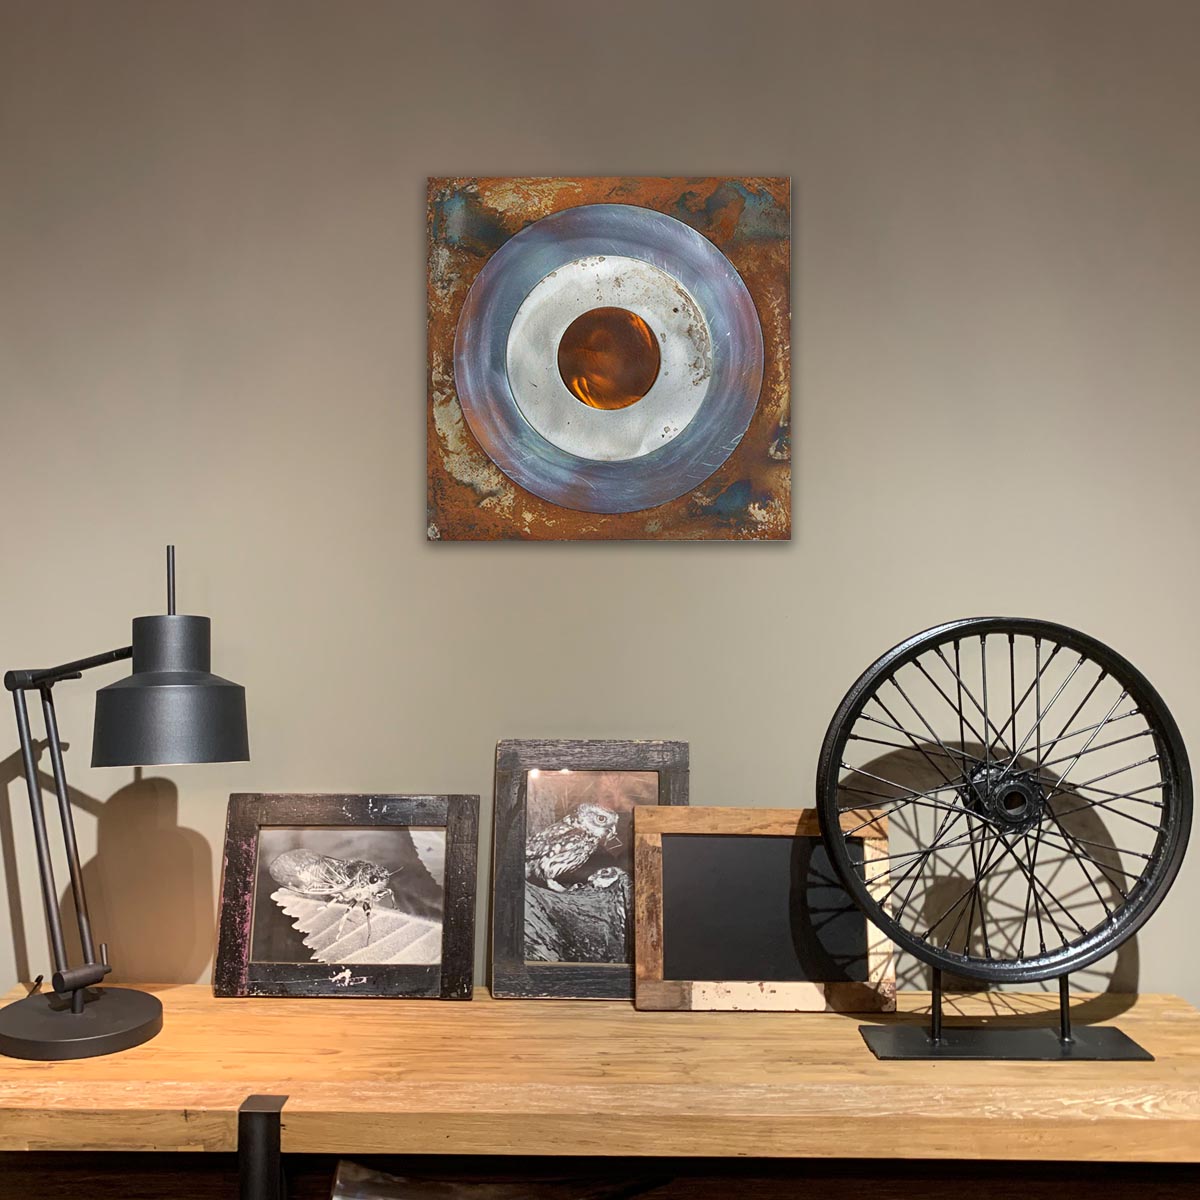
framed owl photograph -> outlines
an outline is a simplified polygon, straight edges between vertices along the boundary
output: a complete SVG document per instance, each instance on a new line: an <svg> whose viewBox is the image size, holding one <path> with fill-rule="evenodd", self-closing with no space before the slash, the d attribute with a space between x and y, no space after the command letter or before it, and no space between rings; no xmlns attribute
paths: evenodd
<svg viewBox="0 0 1200 1200"><path fill-rule="evenodd" d="M491 991L498 998L630 999L633 995L633 813L641 807L688 804L688 744L670 741L509 740L497 746L494 810Z"/></svg>

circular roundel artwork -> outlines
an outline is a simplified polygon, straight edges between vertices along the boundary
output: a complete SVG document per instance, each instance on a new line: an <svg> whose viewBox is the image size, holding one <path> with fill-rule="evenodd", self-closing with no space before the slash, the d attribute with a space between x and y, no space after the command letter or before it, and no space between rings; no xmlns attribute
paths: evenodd
<svg viewBox="0 0 1200 1200"><path fill-rule="evenodd" d="M787 538L790 530L790 475L788 459L788 181L588 180L430 180L430 325L429 536L434 539Z"/></svg>

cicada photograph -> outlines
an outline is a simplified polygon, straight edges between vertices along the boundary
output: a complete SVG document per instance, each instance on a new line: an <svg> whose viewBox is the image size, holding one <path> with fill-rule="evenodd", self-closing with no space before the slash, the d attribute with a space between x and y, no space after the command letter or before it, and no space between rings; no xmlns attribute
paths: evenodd
<svg viewBox="0 0 1200 1200"><path fill-rule="evenodd" d="M259 830L250 957L257 962L391 965L396 964L433 965L441 959L446 847L446 829L392 826L264 827Z"/></svg>
<svg viewBox="0 0 1200 1200"><path fill-rule="evenodd" d="M628 963L631 959L632 812L637 805L659 803L659 777L655 771L547 771L530 769L527 780L525 871L525 955L527 961L560 962Z"/></svg>

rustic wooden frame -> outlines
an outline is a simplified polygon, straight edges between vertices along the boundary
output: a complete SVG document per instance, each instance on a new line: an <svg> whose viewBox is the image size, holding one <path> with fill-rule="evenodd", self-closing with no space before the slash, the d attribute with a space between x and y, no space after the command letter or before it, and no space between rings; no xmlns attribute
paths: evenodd
<svg viewBox="0 0 1200 1200"><path fill-rule="evenodd" d="M422 998L468 1000L472 997L479 796L454 795L233 794L228 807L221 891L218 945L213 986L215 996ZM369 967L364 977L353 970L346 981L333 985L328 963L256 964L250 958L250 933L260 827L269 826L412 826L443 827L447 831L441 962L436 966L401 964Z"/></svg>
<svg viewBox="0 0 1200 1200"><path fill-rule="evenodd" d="M684 811L659 808L636 809L634 816L635 1007L651 1010L757 1010L857 1012L894 1011L896 989L892 946L873 924L867 921L867 982L781 982L673 980L664 979L662 836L680 834L746 836L819 837L821 832L816 810L800 810L702 807ZM887 862L887 817L881 814L857 832L863 838L864 860ZM858 810L843 817L847 829L862 824L863 813ZM887 892L887 876L881 874L871 888Z"/></svg>
<svg viewBox="0 0 1200 1200"><path fill-rule="evenodd" d="M505 740L497 745L495 784L491 950L491 991L498 998L630 999L633 993L633 964L575 963L528 963L525 958L524 936L527 773L533 769L549 770L657 772L659 780L659 806L684 806L688 804L689 744L677 741L567 740Z"/></svg>

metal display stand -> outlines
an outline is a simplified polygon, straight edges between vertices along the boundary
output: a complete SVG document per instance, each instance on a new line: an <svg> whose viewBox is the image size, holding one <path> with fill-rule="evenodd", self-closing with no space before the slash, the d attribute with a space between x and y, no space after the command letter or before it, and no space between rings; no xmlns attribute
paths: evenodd
<svg viewBox="0 0 1200 1200"><path fill-rule="evenodd" d="M1067 975L1059 977L1059 1028L1010 1025L1006 1027L946 1026L943 1020L942 970L934 969L930 1023L928 1028L913 1024L863 1025L859 1029L867 1045L880 1060L1153 1061L1155 1057L1117 1028L1106 1026L1072 1027Z"/></svg>

